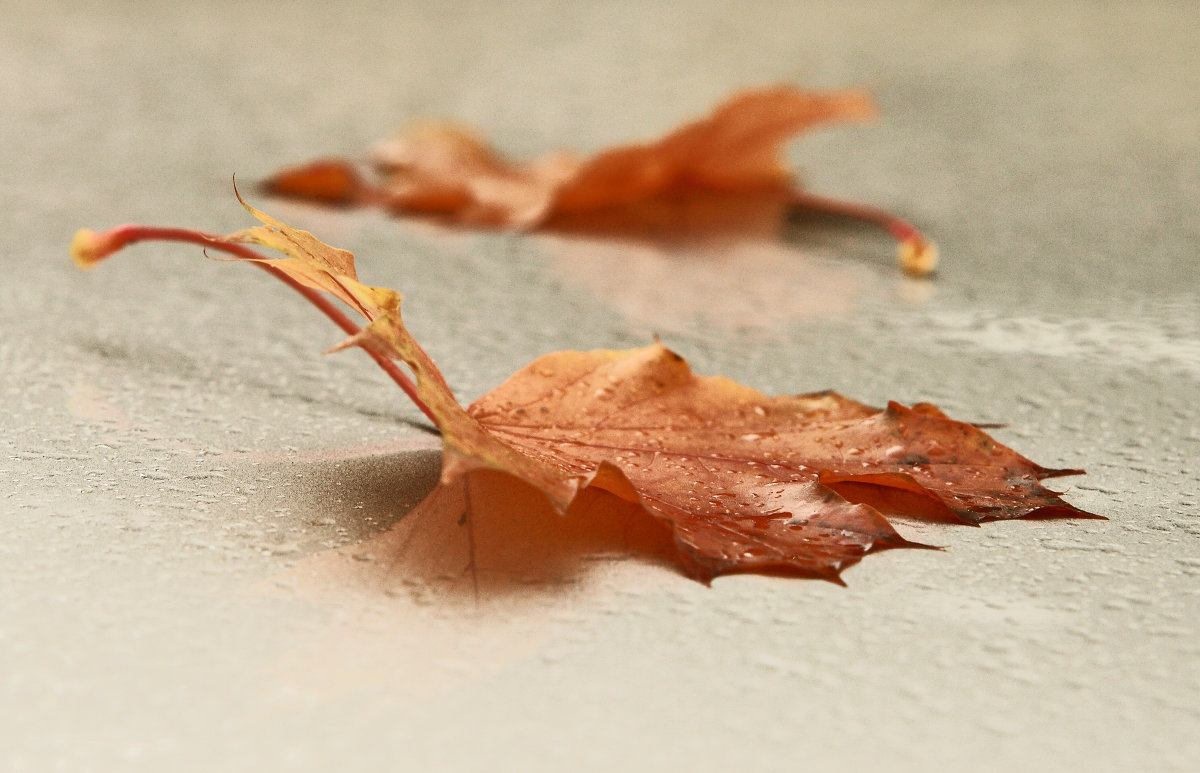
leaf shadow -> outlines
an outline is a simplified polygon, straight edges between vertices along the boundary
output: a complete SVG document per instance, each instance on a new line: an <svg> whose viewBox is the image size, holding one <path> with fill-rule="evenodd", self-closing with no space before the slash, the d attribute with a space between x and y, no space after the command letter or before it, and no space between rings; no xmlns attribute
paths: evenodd
<svg viewBox="0 0 1200 773"><path fill-rule="evenodd" d="M596 490L585 491L566 515L555 514L539 491L496 472L471 473L465 485L442 488L428 497L437 482L441 454L435 450L419 454L387 454L304 463L303 485L288 488L289 503L312 514L322 513L352 544L299 557L289 568L247 589L253 595L309 605L317 612L315 627L304 629L275 658L270 668L288 701L307 703L386 687L414 695L436 694L448 686L479 679L547 651L558 619L583 607L616 610L627 607L630 595L661 587L664 580L691 585L675 568L663 530L643 535L648 522L627 523L632 505ZM468 500L489 505L488 519L463 518ZM639 561L622 560L635 552Z"/></svg>
<svg viewBox="0 0 1200 773"><path fill-rule="evenodd" d="M435 448L405 448L352 453L337 450L282 457L274 453L267 458L249 460L263 468L271 483L253 504L260 508L270 506L292 514L294 528L302 532L304 543L311 546L347 543L351 545L374 538L394 524L421 502L437 483L441 453Z"/></svg>
<svg viewBox="0 0 1200 773"><path fill-rule="evenodd" d="M434 603L471 606L506 605L560 595L579 585L603 566L636 555L641 563L657 564L678 575L670 532L638 506L598 489L584 489L564 515L557 514L540 491L502 472L474 471L460 482L437 488L436 451L414 457L403 454L315 463L288 495L292 505L309 513L309 522L330 525L351 544L311 553L268 581L270 591L312 600L352 596L394 600L423 606ZM487 518L475 517L471 511L487 509Z"/></svg>
<svg viewBox="0 0 1200 773"><path fill-rule="evenodd" d="M841 259L840 244L831 239L813 241L788 226L787 205L775 198L738 195L693 194L653 200L640 205L552 220L537 237L550 259L551 268L565 282L582 288L617 309L629 321L645 324L663 332L685 331L700 323L727 329L758 329L779 327L798 320L850 315L881 282L867 261L849 262Z"/></svg>
<svg viewBox="0 0 1200 773"><path fill-rule="evenodd" d="M237 369L237 380L240 387L256 389L271 399L281 399L346 411L368 418L399 422L426 433L436 432L428 423L401 411L369 408L326 392L319 393L300 384L244 367L237 360L221 361L219 369L213 363L187 353L181 348L141 342L132 342L80 333L71 337L70 343L86 357L177 383L183 382L211 386L214 380L214 371L230 367Z"/></svg>
<svg viewBox="0 0 1200 773"><path fill-rule="evenodd" d="M812 211L797 207L789 207L783 212L779 226L779 241L794 249L837 254L839 258L847 262L890 272L895 272L893 257L896 251L896 243L891 236L877 226L858 220L835 214Z"/></svg>

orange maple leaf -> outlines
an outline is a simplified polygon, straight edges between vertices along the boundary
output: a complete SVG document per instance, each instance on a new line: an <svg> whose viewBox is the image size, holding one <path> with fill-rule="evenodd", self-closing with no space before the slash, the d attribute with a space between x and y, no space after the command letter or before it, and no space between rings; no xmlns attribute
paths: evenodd
<svg viewBox="0 0 1200 773"><path fill-rule="evenodd" d="M71 247L77 264L89 267L131 242L153 238L197 242L262 266L299 290L351 335L335 349L362 347L392 375L441 432L444 450L440 483L419 510L429 511L452 499L467 510L467 519L486 519L492 503L467 496L467 480L480 473L501 475L500 492L537 491L561 515L586 491L598 490L631 504L639 515L665 526L672 536L680 564L689 575L704 582L724 573L753 571L776 572L838 580L840 571L871 551L893 547L922 547L899 536L880 510L968 523L1028 516L1092 518L1040 484L1044 478L1081 472L1043 468L993 440L977 427L950 419L930 404L877 410L832 393L771 397L727 379L694 375L682 358L658 343L626 351L559 352L541 357L466 409L457 402L437 367L409 333L400 316L401 297L393 291L360 283L351 256L242 203L263 225L223 237L188 230L125 226L102 233L79 231ZM317 291L334 295L369 320L361 330ZM271 260L246 247L247 243L267 247L285 255ZM415 377L415 383L392 362L402 361Z"/></svg>
<svg viewBox="0 0 1200 773"><path fill-rule="evenodd" d="M399 212L440 215L462 223L489 227L589 229L601 219L611 227L614 213L629 227L651 217L661 217L662 202L685 202L696 197L741 197L863 219L886 228L899 242L899 261L904 270L915 275L929 274L937 264L937 249L910 224L869 206L835 201L801 191L781 152L785 142L797 133L822 123L871 120L876 111L868 95L858 90L818 92L782 85L736 93L706 117L688 124L653 142L615 147L587 159L567 151L547 154L528 163L506 159L468 130L452 124L428 124L415 127L377 145L370 161L378 180L369 183L348 160L324 159L279 171L263 184L267 192L334 204L367 203Z"/></svg>

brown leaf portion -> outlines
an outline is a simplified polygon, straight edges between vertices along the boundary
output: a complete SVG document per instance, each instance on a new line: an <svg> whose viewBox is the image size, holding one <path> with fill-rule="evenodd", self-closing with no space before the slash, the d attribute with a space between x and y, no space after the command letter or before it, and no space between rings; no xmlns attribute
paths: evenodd
<svg viewBox="0 0 1200 773"><path fill-rule="evenodd" d="M725 572L773 569L829 577L873 548L908 545L871 504L895 504L901 491L906 512L924 516L947 515L967 523L1032 515L1085 515L1039 485L1037 480L1057 473L1037 466L970 425L951 420L932 406L871 408L831 392L771 398L727 379L695 376L679 356L658 345L628 351L562 352L542 357L471 406L468 412L497 438L567 473L586 474L608 464L621 474L597 475L590 484L639 502L652 514L671 522L689 573L705 579Z"/></svg>
<svg viewBox="0 0 1200 773"><path fill-rule="evenodd" d="M824 122L869 120L876 113L868 96L860 91L814 92L785 85L739 93L717 107L710 116L686 125L655 142L615 147L584 161L572 152L551 153L528 163L506 159L466 129L448 124L424 124L383 142L374 151L372 161L380 180L376 186L363 182L349 163L326 159L280 171L265 183L268 192L340 204L356 199L401 211L443 215L471 224L531 228L552 220L697 191L751 195L783 195L794 185L794 176L780 156L783 144L798 132Z"/></svg>
<svg viewBox="0 0 1200 773"><path fill-rule="evenodd" d="M937 250L916 228L896 217L868 206L832 200L802 191L781 153L784 143L798 133L823 123L870 120L876 113L868 94L858 90L819 92L781 85L737 92L706 117L687 124L655 141L618 146L585 159L570 151L549 153L528 163L505 158L467 129L448 123L422 124L378 144L371 157L376 180L366 182L352 163L327 158L282 170L263 183L266 192L335 205L358 203L383 207L395 212L433 215L469 225L529 229L544 227L573 232L603 232L612 235L665 227L674 230L696 227L686 214L697 207L720 210L748 203L781 211L783 205L816 213L857 219L886 229L898 242L898 259L905 272L920 276L930 273L937 264Z"/></svg>
<svg viewBox="0 0 1200 773"><path fill-rule="evenodd" d="M831 392L773 398L724 378L695 376L680 356L657 344L625 351L558 352L538 359L464 411L437 368L403 325L398 293L358 282L351 256L245 205L263 225L222 238L188 231L127 226L100 234L81 231L71 245L76 262L89 267L134 240L159 237L196 242L263 265L292 282L312 300L317 288L344 300L370 322L361 330L326 310L352 336L338 348L360 346L379 358L395 358L410 368L417 382L410 393L442 433L444 448L441 481L419 512L461 500L467 528L497 509L496 492L540 492L554 511L568 514L582 494L604 492L634 506L635 512L668 526L686 572L703 582L729 572L779 572L837 580L840 571L874 549L920 546L901 538L875 506L923 517L954 518L968 523L1026 516L1088 516L1040 485L1039 480L1076 471L1042 469L971 425L951 420L931 405L874 409ZM490 500L471 498L470 480L492 475ZM242 246L245 242L269 246L287 257L268 261Z"/></svg>
<svg viewBox="0 0 1200 773"><path fill-rule="evenodd" d="M879 505L900 492L919 495L937 507L941 507L966 524L1029 517L1095 517L1064 502L1059 495L1039 484L1042 479L1083 473L1079 470L1044 468L999 443L973 425L952 420L934 406L924 402L909 409L895 402L846 434L846 442L855 448L867 443L892 443L891 447L857 460L860 470L853 464L822 470L819 481L855 500Z"/></svg>
<svg viewBox="0 0 1200 773"><path fill-rule="evenodd" d="M266 183L271 192L277 195L306 199L332 205L346 205L358 203L364 196L368 186L358 172L350 163L337 159L321 159L304 165L282 169Z"/></svg>
<svg viewBox="0 0 1200 773"><path fill-rule="evenodd" d="M797 133L823 122L868 120L876 115L869 97L862 91L814 92L781 86L739 94L717 107L711 116L685 126L654 143L617 148L603 153L581 166L573 177L563 182L556 192L552 214L571 215L694 190L755 195L784 194L795 184L794 175L781 157L782 145Z"/></svg>

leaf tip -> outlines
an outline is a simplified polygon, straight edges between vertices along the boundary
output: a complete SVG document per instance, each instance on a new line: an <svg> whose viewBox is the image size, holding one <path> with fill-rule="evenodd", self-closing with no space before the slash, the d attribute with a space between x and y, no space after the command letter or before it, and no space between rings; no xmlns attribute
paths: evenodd
<svg viewBox="0 0 1200 773"><path fill-rule="evenodd" d="M931 273L937 266L939 259L939 254L935 244L918 235L914 235L900 242L898 246L897 254L899 265L906 274L916 277L924 277Z"/></svg>

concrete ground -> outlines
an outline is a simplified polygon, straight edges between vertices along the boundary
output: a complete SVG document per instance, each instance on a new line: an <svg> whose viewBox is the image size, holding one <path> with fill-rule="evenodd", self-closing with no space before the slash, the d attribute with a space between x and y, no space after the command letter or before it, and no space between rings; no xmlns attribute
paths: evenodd
<svg viewBox="0 0 1200 773"><path fill-rule="evenodd" d="M442 3L8 2L0 35L0 762L5 771L258 770L1194 770L1200 768L1200 267L1200 58L1191 3ZM995 435L1045 466L1086 467L1067 499L1110 520L1014 522L972 528L902 523L904 533L948 550L885 552L846 572L847 585L751 576L718 579L710 589L633 555L599 554L581 574L467 605L412 594L330 593L289 579L326 549L368 541L420 500L438 473L437 441L408 423L420 416L360 354L318 355L339 338L328 322L257 272L209 261L183 245L145 245L86 275L65 254L73 230L133 221L231 231L249 224L229 185L323 153L354 154L408 119L433 115L466 120L515 156L648 138L703 112L734 88L782 80L824 87L864 85L876 93L885 117L875 125L823 131L788 147L813 190L890 207L922 225L942 246L943 268L927 283L899 276L886 240L859 229L793 221L787 241L692 256L552 237L452 231L366 212L330 212L258 199L271 212L357 254L363 278L404 291L408 319L462 398L471 400L544 351L639 345L656 333L703 373L721 373L771 393L833 388L865 402L930 400L959 418L1009 424Z"/></svg>

